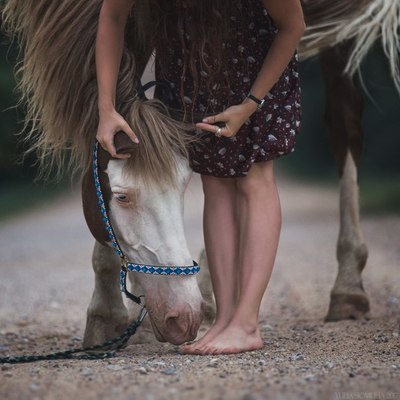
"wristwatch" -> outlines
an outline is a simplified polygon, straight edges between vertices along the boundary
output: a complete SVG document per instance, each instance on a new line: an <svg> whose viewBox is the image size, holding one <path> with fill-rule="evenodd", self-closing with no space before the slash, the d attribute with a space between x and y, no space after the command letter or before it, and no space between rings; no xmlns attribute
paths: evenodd
<svg viewBox="0 0 400 400"><path fill-rule="evenodd" d="M262 108L265 102L265 99L259 99L251 94L252 93L248 93L247 95L247 99L248 98L252 100L256 103L257 103L257 107L260 109Z"/></svg>

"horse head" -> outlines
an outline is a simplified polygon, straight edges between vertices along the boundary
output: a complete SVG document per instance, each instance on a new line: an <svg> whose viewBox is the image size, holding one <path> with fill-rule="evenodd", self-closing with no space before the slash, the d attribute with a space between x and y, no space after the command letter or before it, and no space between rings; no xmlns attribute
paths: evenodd
<svg viewBox="0 0 400 400"><path fill-rule="evenodd" d="M129 121L141 143L135 144L122 132L115 134L115 145L118 153L129 153L132 157L123 160L111 158L107 152L100 148L98 154L98 171L106 207L116 236L123 251L129 260L133 263L160 266L185 266L193 263L185 238L183 220L183 196L191 174L187 158L187 142L181 125L167 116L157 102L149 102L135 101ZM179 344L195 338L203 316L203 302L195 275L177 276L154 275L131 271L136 287L140 288L145 297L145 302L157 340ZM96 240L103 245L110 246L110 240L103 221L97 201L95 186L92 177L93 171L89 169L83 181L83 209L88 226Z"/></svg>

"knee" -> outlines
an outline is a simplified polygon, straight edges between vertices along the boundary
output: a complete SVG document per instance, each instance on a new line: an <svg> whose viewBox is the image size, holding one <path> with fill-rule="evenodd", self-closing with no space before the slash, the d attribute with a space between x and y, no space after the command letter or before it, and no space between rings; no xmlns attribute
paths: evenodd
<svg viewBox="0 0 400 400"><path fill-rule="evenodd" d="M234 179L232 178L218 177L210 176L206 176L202 175L201 177L202 181L203 189L205 195L211 194L216 195L224 193L233 189L235 184Z"/></svg>
<svg viewBox="0 0 400 400"><path fill-rule="evenodd" d="M101 277L108 278L110 275L113 276L119 273L120 266L118 258L115 254L113 249L104 246L96 242L92 255L92 265L96 276Z"/></svg>
<svg viewBox="0 0 400 400"><path fill-rule="evenodd" d="M252 165L252 169L246 177L236 179L236 187L239 194L246 197L253 196L270 190L275 187L275 180L273 175L272 166L264 166L264 168L260 168L256 165Z"/></svg>

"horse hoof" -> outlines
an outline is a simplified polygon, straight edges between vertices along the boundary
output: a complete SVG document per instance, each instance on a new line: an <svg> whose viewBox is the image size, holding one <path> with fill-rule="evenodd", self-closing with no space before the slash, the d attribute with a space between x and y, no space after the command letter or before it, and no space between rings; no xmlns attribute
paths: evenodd
<svg viewBox="0 0 400 400"><path fill-rule="evenodd" d="M370 312L370 307L368 298L365 294L362 293L358 294L331 294L331 298L329 310L327 315L325 318L325 322L337 321L347 319L369 319L370 317L369 310Z"/></svg>
<svg viewBox="0 0 400 400"><path fill-rule="evenodd" d="M110 323L110 321L105 322L104 318L100 317L92 317L88 318L83 341L83 346L91 346L101 344L108 340L113 339L118 336L122 334L128 325L128 319L121 320L116 323Z"/></svg>

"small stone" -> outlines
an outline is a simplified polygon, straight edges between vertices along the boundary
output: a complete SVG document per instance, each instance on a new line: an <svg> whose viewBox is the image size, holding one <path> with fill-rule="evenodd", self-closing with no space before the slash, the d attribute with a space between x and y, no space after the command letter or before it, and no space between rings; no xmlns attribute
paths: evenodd
<svg viewBox="0 0 400 400"><path fill-rule="evenodd" d="M167 368L161 371L161 372L166 375L175 375L177 372L175 368Z"/></svg>
<svg viewBox="0 0 400 400"><path fill-rule="evenodd" d="M266 364L266 361L264 360L259 360L258 363L258 365L263 366L267 365Z"/></svg>
<svg viewBox="0 0 400 400"><path fill-rule="evenodd" d="M392 336L397 338L398 336L399 338L399 333L398 332L394 332L393 331Z"/></svg>
<svg viewBox="0 0 400 400"><path fill-rule="evenodd" d="M154 365L157 366L166 366L166 363L161 361L157 361L159 362L154 362Z"/></svg>
<svg viewBox="0 0 400 400"><path fill-rule="evenodd" d="M138 370L139 373L143 375L147 375L148 373L147 369L144 367L139 367Z"/></svg>
<svg viewBox="0 0 400 400"><path fill-rule="evenodd" d="M289 358L290 361L295 361L304 360L304 355L300 353L296 353L292 354Z"/></svg>
<svg viewBox="0 0 400 400"><path fill-rule="evenodd" d="M392 367L390 368L395 369L396 369L400 368L396 365L394 364L390 366Z"/></svg>
<svg viewBox="0 0 400 400"><path fill-rule="evenodd" d="M313 374L309 374L307 375L303 378L307 381L314 381L315 379L315 375Z"/></svg>
<svg viewBox="0 0 400 400"><path fill-rule="evenodd" d="M355 374L353 372L349 372L348 376L351 378L355 377Z"/></svg>
<svg viewBox="0 0 400 400"><path fill-rule="evenodd" d="M117 371L122 369L122 366L113 364L109 364L111 365L107 365L107 368L108 370Z"/></svg>
<svg viewBox="0 0 400 400"><path fill-rule="evenodd" d="M212 367L216 368L218 364L219 359L217 358L212 358L209 362L208 366L211 367Z"/></svg>
<svg viewBox="0 0 400 400"><path fill-rule="evenodd" d="M272 325L266 324L262 326L262 329L265 330L273 330L273 327L271 326Z"/></svg>
<svg viewBox="0 0 400 400"><path fill-rule="evenodd" d="M326 362L324 365L324 368L328 369L332 369L334 366L334 364L330 362Z"/></svg>
<svg viewBox="0 0 400 400"><path fill-rule="evenodd" d="M5 377L12 377L13 375L11 371L7 371L2 375Z"/></svg>
<svg viewBox="0 0 400 400"><path fill-rule="evenodd" d="M372 341L375 343L384 343L388 342L389 338L384 335L379 334L374 337L373 337Z"/></svg>
<svg viewBox="0 0 400 400"><path fill-rule="evenodd" d="M93 372L91 368L88 368L86 367L82 369L81 374L86 377L94 375L93 374Z"/></svg>

